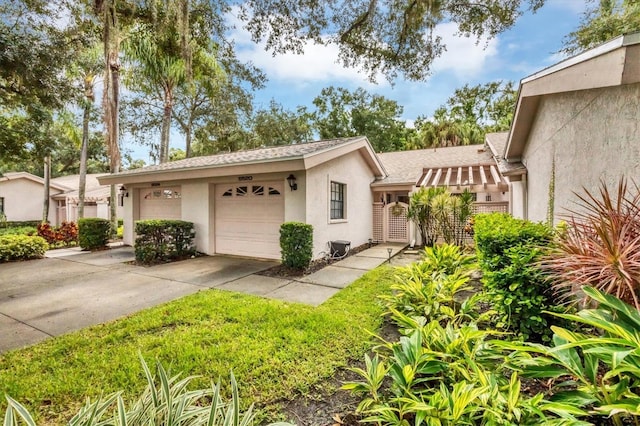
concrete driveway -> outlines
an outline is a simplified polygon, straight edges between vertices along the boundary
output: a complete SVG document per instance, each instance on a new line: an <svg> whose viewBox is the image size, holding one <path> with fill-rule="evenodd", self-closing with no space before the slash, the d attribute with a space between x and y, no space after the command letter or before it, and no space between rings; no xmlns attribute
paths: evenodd
<svg viewBox="0 0 640 426"><path fill-rule="evenodd" d="M70 251L59 257L22 262L0 264L0 352L29 345L50 337L113 320L162 303L170 301L206 288L219 287L273 266L275 262L217 256L203 257L151 267L142 267L123 263L133 259L133 248L123 247L102 252L86 253Z"/></svg>

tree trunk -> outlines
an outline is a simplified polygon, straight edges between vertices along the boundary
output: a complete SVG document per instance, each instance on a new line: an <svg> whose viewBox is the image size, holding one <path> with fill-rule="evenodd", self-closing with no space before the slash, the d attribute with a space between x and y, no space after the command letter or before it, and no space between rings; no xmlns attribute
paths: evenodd
<svg viewBox="0 0 640 426"><path fill-rule="evenodd" d="M80 158L79 183L78 196L78 219L83 218L84 216L84 205L86 184L87 162L87 157L89 133L89 123L91 108L94 99L93 90L93 78L89 77L85 77L84 83L85 97L85 102L83 112L83 119L82 142Z"/></svg>
<svg viewBox="0 0 640 426"><path fill-rule="evenodd" d="M103 100L105 127L105 137L110 163L110 173L118 173L120 166L119 133L119 71L120 67L119 56L119 42L117 13L114 0L103 2L103 41L105 60L105 87L103 91ZM115 186L111 184L110 217L113 231L117 230L117 206Z"/></svg>
<svg viewBox="0 0 640 426"><path fill-rule="evenodd" d="M190 158L192 155L192 150L191 146L192 142L192 138L193 120L190 119L186 129L185 135L186 145L186 158Z"/></svg>
<svg viewBox="0 0 640 426"><path fill-rule="evenodd" d="M50 177L51 161L51 157L49 153L44 160L44 190L43 217L42 222L48 222L49 211L50 207Z"/></svg>
<svg viewBox="0 0 640 426"><path fill-rule="evenodd" d="M164 163L168 162L169 158L169 149L170 135L171 121L173 105L173 93L171 88L165 88L164 101L164 108L162 124L160 148L160 163Z"/></svg>

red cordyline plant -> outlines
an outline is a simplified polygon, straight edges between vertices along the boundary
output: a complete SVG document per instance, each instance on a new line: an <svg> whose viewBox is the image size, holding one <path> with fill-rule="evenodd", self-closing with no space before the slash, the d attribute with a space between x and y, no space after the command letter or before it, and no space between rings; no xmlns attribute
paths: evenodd
<svg viewBox="0 0 640 426"><path fill-rule="evenodd" d="M634 181L630 187L624 177L618 183L617 194L613 195L602 180L598 196L583 188L585 195L575 194L578 199L577 208L569 211L564 217L567 222L566 232L560 232L557 247L553 254L542 262L542 267L550 273L556 291L564 296L584 303L586 298L580 290L582 286L588 285L610 294L640 309L640 189Z"/></svg>

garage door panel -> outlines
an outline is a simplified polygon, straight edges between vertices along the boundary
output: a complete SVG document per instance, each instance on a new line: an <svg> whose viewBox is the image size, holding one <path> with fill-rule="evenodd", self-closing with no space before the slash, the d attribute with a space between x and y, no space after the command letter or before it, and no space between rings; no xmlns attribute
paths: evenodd
<svg viewBox="0 0 640 426"><path fill-rule="evenodd" d="M216 186L215 231L216 253L280 259L279 234L280 226L284 220L283 184L276 182L260 182L251 184L221 185Z"/></svg>

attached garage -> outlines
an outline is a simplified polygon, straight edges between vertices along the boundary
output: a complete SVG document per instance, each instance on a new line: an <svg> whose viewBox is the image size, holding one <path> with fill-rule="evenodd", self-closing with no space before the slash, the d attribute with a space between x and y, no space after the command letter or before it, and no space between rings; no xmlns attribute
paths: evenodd
<svg viewBox="0 0 640 426"><path fill-rule="evenodd" d="M139 220L160 219L181 219L181 187L159 187L157 188L150 188L140 189L140 211Z"/></svg>
<svg viewBox="0 0 640 426"><path fill-rule="evenodd" d="M276 259L280 259L279 234L280 226L284 221L284 182L251 182L236 184L216 184L215 195L215 253Z"/></svg>

